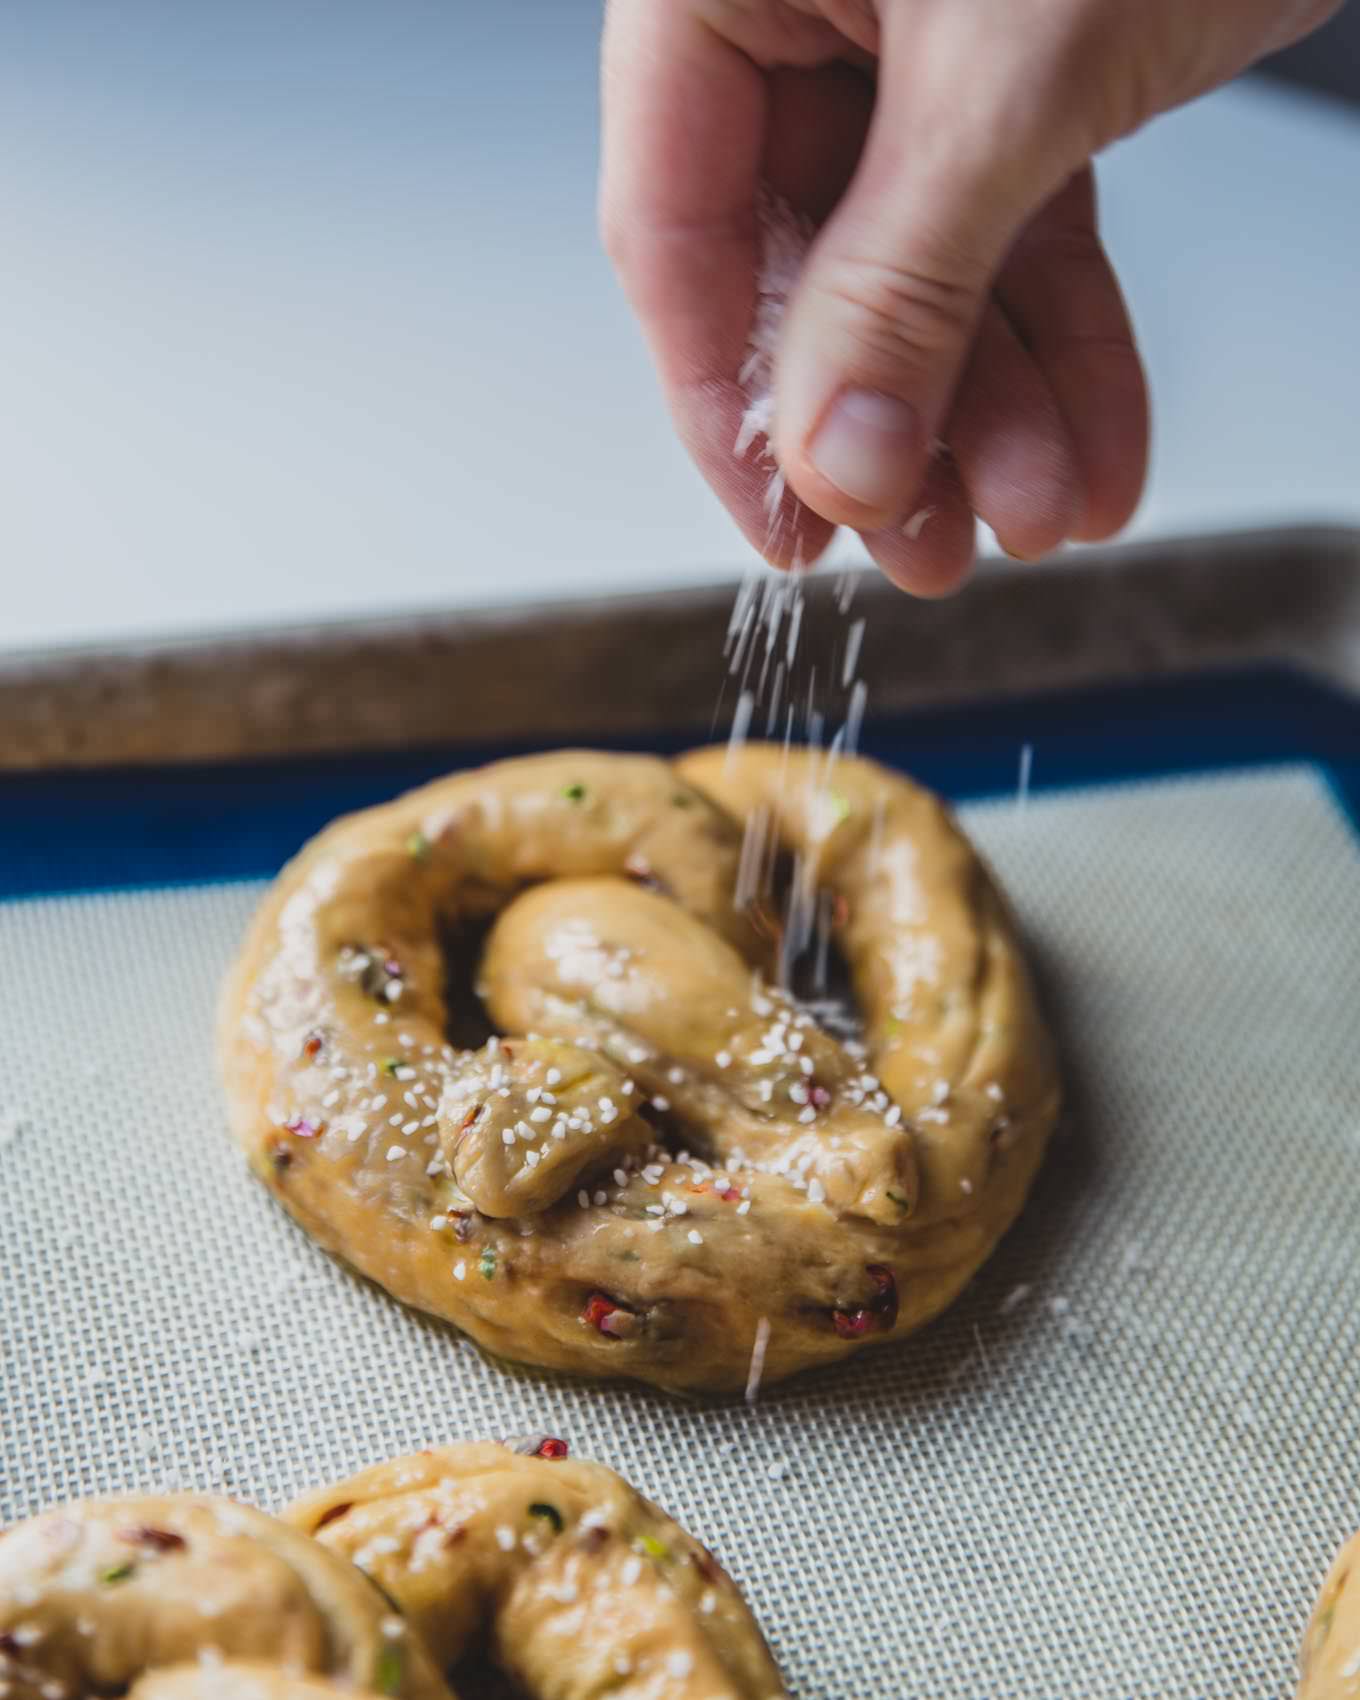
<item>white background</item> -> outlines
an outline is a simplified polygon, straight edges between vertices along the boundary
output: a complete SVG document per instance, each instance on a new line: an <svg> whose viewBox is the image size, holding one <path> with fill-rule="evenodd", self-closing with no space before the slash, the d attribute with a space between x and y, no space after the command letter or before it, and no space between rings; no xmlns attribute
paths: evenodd
<svg viewBox="0 0 1360 1700"><path fill-rule="evenodd" d="M645 355L594 239L596 7L587 0L521 0L489 7L436 0L227 0L183 6L171 0L49 0L0 13L0 649L704 580L741 568L750 556L670 435ZM1352 321L1360 270L1360 118L1254 82L1224 91L1115 150L1103 171L1105 223L1146 344L1157 407L1156 467L1137 531L1150 534L1291 519L1359 519L1360 353Z"/></svg>

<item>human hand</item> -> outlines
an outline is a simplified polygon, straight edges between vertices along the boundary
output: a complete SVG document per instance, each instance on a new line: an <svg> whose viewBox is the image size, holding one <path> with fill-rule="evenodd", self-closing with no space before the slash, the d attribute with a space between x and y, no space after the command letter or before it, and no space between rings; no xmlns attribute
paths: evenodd
<svg viewBox="0 0 1360 1700"><path fill-rule="evenodd" d="M1092 156L1158 113L1193 98L1323 22L1340 0L759 0L609 0L604 47L604 155L600 211L606 245L650 342L681 438L748 538L778 564L815 559L839 523L855 528L888 576L921 595L955 589L972 561L976 515L1011 554L1034 558L1066 541L1105 538L1126 522L1142 492L1149 420L1144 378L1119 288L1097 233ZM762 182L820 226L784 319L776 363L771 447L788 484L775 525L765 511L768 466L733 452L746 399L738 381L754 309Z"/></svg>

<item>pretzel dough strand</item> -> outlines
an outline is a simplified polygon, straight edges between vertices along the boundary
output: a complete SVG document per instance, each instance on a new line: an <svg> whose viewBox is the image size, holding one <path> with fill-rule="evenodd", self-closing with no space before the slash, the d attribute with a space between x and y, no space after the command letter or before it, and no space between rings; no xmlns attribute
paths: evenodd
<svg viewBox="0 0 1360 1700"><path fill-rule="evenodd" d="M455 1666L484 1622L490 1622L494 1657L532 1694L672 1700L776 1700L784 1693L777 1670L738 1591L709 1552L608 1468L584 1461L546 1462L488 1444L447 1447L382 1464L294 1505L285 1514L293 1524L368 1570L393 1597L444 1668Z"/></svg>
<svg viewBox="0 0 1360 1700"><path fill-rule="evenodd" d="M450 1692L390 1604L358 1571L275 1519L222 1498L184 1495L85 1501L36 1517L0 1536L0 1668L9 1700L78 1700L81 1695L121 1693L150 1670L196 1660L206 1650L215 1658L270 1664L290 1676L330 1677L363 1691L410 1700L451 1700Z"/></svg>

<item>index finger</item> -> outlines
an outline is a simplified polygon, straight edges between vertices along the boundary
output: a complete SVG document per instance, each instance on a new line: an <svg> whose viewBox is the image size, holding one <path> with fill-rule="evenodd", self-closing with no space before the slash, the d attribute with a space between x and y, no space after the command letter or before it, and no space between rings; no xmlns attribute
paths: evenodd
<svg viewBox="0 0 1360 1700"><path fill-rule="evenodd" d="M758 246L756 207L768 106L767 82L759 66L676 0L611 0L606 17L603 56L603 149L600 212L605 245L648 339L678 433L705 477L750 541L778 564L788 564L797 546L808 560L824 547L832 527L806 514L793 525L794 502L786 495L773 515L765 512L770 469L753 450L738 458L735 448L747 399L738 381L753 317Z"/></svg>

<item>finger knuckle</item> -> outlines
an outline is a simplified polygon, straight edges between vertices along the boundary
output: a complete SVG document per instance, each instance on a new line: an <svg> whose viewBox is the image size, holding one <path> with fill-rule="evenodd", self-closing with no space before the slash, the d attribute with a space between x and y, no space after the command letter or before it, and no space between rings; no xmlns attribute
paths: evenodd
<svg viewBox="0 0 1360 1700"><path fill-rule="evenodd" d="M979 279L960 280L943 268L936 270L863 258L850 258L835 266L821 282L823 292L843 308L850 307L849 329L868 359L911 370L932 363L942 354L955 351L968 338L976 317L980 291Z"/></svg>

